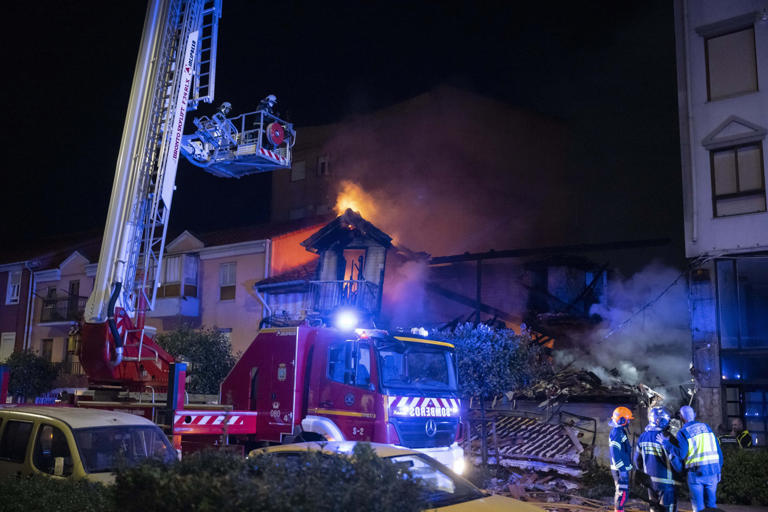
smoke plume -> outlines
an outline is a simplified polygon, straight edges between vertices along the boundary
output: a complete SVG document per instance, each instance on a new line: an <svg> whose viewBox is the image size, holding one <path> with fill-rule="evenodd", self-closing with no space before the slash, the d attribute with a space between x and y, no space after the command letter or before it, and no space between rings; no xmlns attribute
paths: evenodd
<svg viewBox="0 0 768 512"><path fill-rule="evenodd" d="M678 279L681 272L654 262L629 278L619 278L609 281L607 298L603 303L594 305L591 312L600 315L603 319L602 323L589 334L575 340L576 346L570 349L556 351L555 358L559 365L571 364L592 371L607 383L623 382L634 385L642 383L665 395L668 403L679 398L678 386L690 383L689 365L691 358L691 341L688 321L689 317L685 279Z"/></svg>
<svg viewBox="0 0 768 512"><path fill-rule="evenodd" d="M572 213L578 209L571 203L565 130L559 123L541 116L513 109L501 103L450 88L439 89L372 115L348 120L331 137L324 149L333 160L333 173L339 188L335 191L345 205L351 207L406 246L435 255L536 245L552 241L568 232L570 222L575 222L575 215L559 215L570 207Z"/></svg>

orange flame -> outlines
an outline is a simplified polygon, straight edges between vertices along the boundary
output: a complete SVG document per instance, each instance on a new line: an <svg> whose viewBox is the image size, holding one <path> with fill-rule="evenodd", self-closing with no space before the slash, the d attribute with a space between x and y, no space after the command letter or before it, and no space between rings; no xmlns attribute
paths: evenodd
<svg viewBox="0 0 768 512"><path fill-rule="evenodd" d="M340 184L340 189L336 200L335 211L338 216L344 213L347 209L351 209L370 221L375 223L378 210L374 198L363 190L358 184L348 180L343 180Z"/></svg>

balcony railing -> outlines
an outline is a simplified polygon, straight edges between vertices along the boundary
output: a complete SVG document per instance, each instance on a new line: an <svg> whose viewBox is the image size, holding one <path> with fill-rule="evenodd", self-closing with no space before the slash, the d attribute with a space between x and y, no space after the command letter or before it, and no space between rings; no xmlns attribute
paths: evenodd
<svg viewBox="0 0 768 512"><path fill-rule="evenodd" d="M59 370L60 374L69 375L86 375L79 361L65 361L63 362L53 363L54 367Z"/></svg>
<svg viewBox="0 0 768 512"><path fill-rule="evenodd" d="M42 307L40 319L41 323L76 321L82 317L88 297L70 296L63 297L48 298L42 299Z"/></svg>
<svg viewBox="0 0 768 512"><path fill-rule="evenodd" d="M327 313L341 306L347 306L373 313L377 312L379 305L379 296L380 290L378 286L370 281L358 280L347 280L343 281L310 281L310 290L311 309L316 312Z"/></svg>

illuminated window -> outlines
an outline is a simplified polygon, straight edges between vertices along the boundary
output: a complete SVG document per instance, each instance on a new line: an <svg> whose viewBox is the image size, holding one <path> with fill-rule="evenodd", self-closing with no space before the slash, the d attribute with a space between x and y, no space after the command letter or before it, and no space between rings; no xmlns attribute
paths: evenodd
<svg viewBox="0 0 768 512"><path fill-rule="evenodd" d="M715 217L720 217L766 211L766 204L765 183L764 179L762 145L758 143L715 150L710 152L711 162L711 175L713 194L713 213Z"/></svg>
<svg viewBox="0 0 768 512"><path fill-rule="evenodd" d="M306 165L305 161L297 161L299 162L294 162L291 168L291 182L297 181L304 180L306 176Z"/></svg>
<svg viewBox="0 0 768 512"><path fill-rule="evenodd" d="M750 92L758 91L754 28L750 27L738 31L707 38L705 42L707 70L708 99L713 100Z"/></svg>
<svg viewBox="0 0 768 512"><path fill-rule="evenodd" d="M197 284L198 260L196 256L186 254L181 255L166 256L163 261L164 275L164 279L158 290L158 297L197 297Z"/></svg>
<svg viewBox="0 0 768 512"><path fill-rule="evenodd" d="M21 276L21 271L13 271L8 273L8 281L6 299L6 304L19 304Z"/></svg>
<svg viewBox="0 0 768 512"><path fill-rule="evenodd" d="M717 280L719 327L719 332L722 350L768 348L768 317L765 313L768 309L768 257L750 257L749 258L723 259L717 261ZM747 357L743 360L727 358L723 355L724 372L725 379L741 379L754 377L765 369L761 367L761 360Z"/></svg>
<svg viewBox="0 0 768 512"><path fill-rule="evenodd" d="M222 263L219 270L220 300L234 300L236 295L236 262L230 262L228 263Z"/></svg>

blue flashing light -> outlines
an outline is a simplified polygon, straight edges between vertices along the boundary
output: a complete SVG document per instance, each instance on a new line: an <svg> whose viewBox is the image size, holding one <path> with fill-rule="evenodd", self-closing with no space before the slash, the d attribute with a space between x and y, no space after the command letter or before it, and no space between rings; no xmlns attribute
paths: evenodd
<svg viewBox="0 0 768 512"><path fill-rule="evenodd" d="M359 318L357 313L352 310L345 309L337 312L334 319L334 323L337 328L344 331L350 331L354 330L357 326L359 322Z"/></svg>

